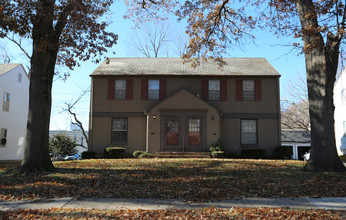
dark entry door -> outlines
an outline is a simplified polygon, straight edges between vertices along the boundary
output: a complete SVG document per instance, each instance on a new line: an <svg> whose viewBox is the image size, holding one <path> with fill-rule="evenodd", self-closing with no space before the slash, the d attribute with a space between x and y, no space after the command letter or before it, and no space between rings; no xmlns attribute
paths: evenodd
<svg viewBox="0 0 346 220"><path fill-rule="evenodd" d="M197 152L204 151L203 147L204 145L204 132L205 128L204 123L203 116L200 116L192 114L181 113L179 116L171 117L164 117L163 121L164 125L163 146L164 150L170 151L191 152Z"/></svg>

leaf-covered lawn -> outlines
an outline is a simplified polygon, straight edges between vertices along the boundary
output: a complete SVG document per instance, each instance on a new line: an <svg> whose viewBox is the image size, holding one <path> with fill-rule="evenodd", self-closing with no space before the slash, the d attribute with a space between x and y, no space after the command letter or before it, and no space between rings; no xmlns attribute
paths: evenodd
<svg viewBox="0 0 346 220"><path fill-rule="evenodd" d="M305 163L301 161L285 160L251 160L229 159L122 159L108 160L86 160L54 163L56 171L27 176L11 176L0 170L0 201L68 197L83 198L88 197L109 198L147 198L180 199L191 201L204 201L250 197L337 197L346 196L346 173L306 173L299 170Z"/></svg>
<svg viewBox="0 0 346 220"><path fill-rule="evenodd" d="M346 212L342 211L309 210L299 210L264 208L240 208L224 209L206 208L208 209L188 210L181 209L177 210L172 209L170 210L117 210L108 211L96 210L74 209L59 209L37 210L14 210L3 213L3 219L190 219L188 220L197 219L305 219L321 219L328 220L332 219L335 220L344 219L346 216Z"/></svg>

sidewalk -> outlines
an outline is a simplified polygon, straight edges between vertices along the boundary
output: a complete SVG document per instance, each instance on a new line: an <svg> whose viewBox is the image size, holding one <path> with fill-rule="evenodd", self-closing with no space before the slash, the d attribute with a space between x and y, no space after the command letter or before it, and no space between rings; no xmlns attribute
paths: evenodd
<svg viewBox="0 0 346 220"><path fill-rule="evenodd" d="M140 199L123 199L101 198L89 198L81 200L75 200L72 198L63 198L47 200L26 201L4 202L0 202L0 211L4 211L12 209L39 209L60 208L73 208L96 209L108 210L129 209L144 209L148 210L169 209L196 209L212 207L228 209L234 207L259 208L260 207L279 208L302 209L315 209L338 210L346 211L346 197L326 197L324 198L250 198L229 200L201 203L195 203L185 202L181 200Z"/></svg>

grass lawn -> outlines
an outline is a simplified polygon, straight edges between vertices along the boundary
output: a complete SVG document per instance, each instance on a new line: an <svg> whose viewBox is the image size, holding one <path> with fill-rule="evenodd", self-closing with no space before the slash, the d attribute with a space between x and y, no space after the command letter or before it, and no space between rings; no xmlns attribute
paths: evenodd
<svg viewBox="0 0 346 220"><path fill-rule="evenodd" d="M204 201L250 197L346 197L346 173L306 173L299 170L305 163L301 161L287 160L253 160L231 159L110 159L101 159L99 160L85 160L65 162L55 162L56 171L46 173L39 173L28 176L13 176L6 174L4 169L0 170L0 201L69 197L82 198L87 197L140 198L183 199L187 201Z"/></svg>
<svg viewBox="0 0 346 220"><path fill-rule="evenodd" d="M81 219L190 219L188 220L197 219L305 219L322 219L327 220L332 219L337 220L346 218L346 212L338 211L312 210L297 210L283 209L261 208L240 208L224 209L206 208L208 209L190 210L185 210L181 209L177 210L118 210L106 211L96 210L74 209L60 209L38 210L16 210L3 213L3 219Z"/></svg>

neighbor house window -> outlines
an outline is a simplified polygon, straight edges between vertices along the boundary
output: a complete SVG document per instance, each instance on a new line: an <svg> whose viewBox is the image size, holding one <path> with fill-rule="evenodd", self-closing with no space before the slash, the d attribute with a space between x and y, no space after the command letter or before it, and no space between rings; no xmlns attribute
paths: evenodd
<svg viewBox="0 0 346 220"><path fill-rule="evenodd" d="M127 127L128 122L127 118L113 118L112 121L112 130L111 141L114 142L127 142L127 137L128 125Z"/></svg>
<svg viewBox="0 0 346 220"><path fill-rule="evenodd" d="M341 95L342 105L346 105L346 89L342 89L341 91Z"/></svg>
<svg viewBox="0 0 346 220"><path fill-rule="evenodd" d="M10 94L5 92L4 94L3 105L3 111L9 112L10 104Z"/></svg>
<svg viewBox="0 0 346 220"><path fill-rule="evenodd" d="M255 100L255 85L254 80L243 80L243 100L246 101L251 101Z"/></svg>
<svg viewBox="0 0 346 220"><path fill-rule="evenodd" d="M6 145L7 139L7 129L3 129L2 127L0 137L0 146L4 147Z"/></svg>
<svg viewBox="0 0 346 220"><path fill-rule="evenodd" d="M208 83L208 100L220 100L220 80L209 80Z"/></svg>
<svg viewBox="0 0 346 220"><path fill-rule="evenodd" d="M257 144L257 120L241 120L241 144L245 145L246 144Z"/></svg>
<svg viewBox="0 0 346 220"><path fill-rule="evenodd" d="M161 97L159 97L160 93L160 80L148 80L148 99L151 100L157 100Z"/></svg>
<svg viewBox="0 0 346 220"><path fill-rule="evenodd" d="M126 99L126 80L115 80L115 93L114 98L118 100L122 100Z"/></svg>
<svg viewBox="0 0 346 220"><path fill-rule="evenodd" d="M20 73L18 73L18 82L21 83L22 79L22 74Z"/></svg>

